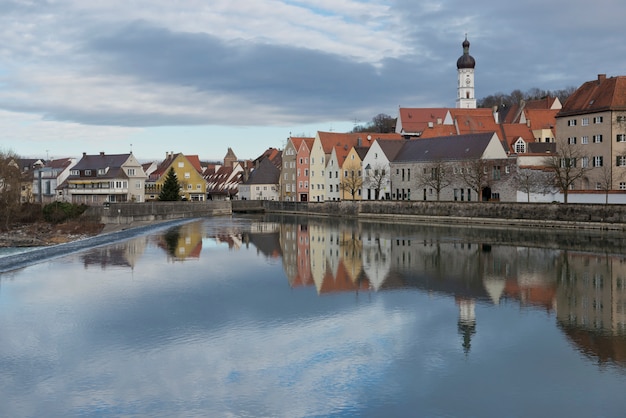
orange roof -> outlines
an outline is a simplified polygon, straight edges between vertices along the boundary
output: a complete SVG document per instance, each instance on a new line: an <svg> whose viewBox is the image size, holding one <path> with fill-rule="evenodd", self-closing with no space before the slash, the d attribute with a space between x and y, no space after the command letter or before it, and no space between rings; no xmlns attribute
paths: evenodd
<svg viewBox="0 0 626 418"><path fill-rule="evenodd" d="M186 155L187 160L191 163L194 168L200 173L202 173L202 168L198 155Z"/></svg>
<svg viewBox="0 0 626 418"><path fill-rule="evenodd" d="M430 124L437 125L445 119L449 110L446 108L399 108L399 116L403 132L408 133L418 133L426 130Z"/></svg>
<svg viewBox="0 0 626 418"><path fill-rule="evenodd" d="M456 135L456 129L454 125L433 125L432 127L428 127L422 131L420 138L428 138L448 136Z"/></svg>
<svg viewBox="0 0 626 418"><path fill-rule="evenodd" d="M556 122L556 116L559 111L558 109L553 110L549 109L526 109L525 112L526 120L530 121L530 125L531 129L554 129Z"/></svg>
<svg viewBox="0 0 626 418"><path fill-rule="evenodd" d="M564 116L610 110L626 110L626 76L622 76L606 78L606 75L600 74L596 80L586 82L581 86L571 95L563 106L558 115L559 117Z"/></svg>
<svg viewBox="0 0 626 418"><path fill-rule="evenodd" d="M318 135L325 153L329 155L334 147L348 147L348 150L357 145L369 147L374 140L379 139L403 140L402 135L394 133L346 133L326 132L318 131Z"/></svg>
<svg viewBox="0 0 626 418"><path fill-rule="evenodd" d="M451 116L456 122L459 135L468 134L494 132L500 131L499 127L494 118L492 109L488 108L466 109L457 108L455 109L450 109Z"/></svg>
<svg viewBox="0 0 626 418"><path fill-rule="evenodd" d="M509 145L509 148L512 152L514 149L514 144L520 136L525 142L535 142L535 139L531 129L525 124L514 123L512 124L501 124L502 139Z"/></svg>
<svg viewBox="0 0 626 418"><path fill-rule="evenodd" d="M551 110L555 103L557 99L556 97L547 96L542 99L532 100L526 101L524 108L527 110Z"/></svg>

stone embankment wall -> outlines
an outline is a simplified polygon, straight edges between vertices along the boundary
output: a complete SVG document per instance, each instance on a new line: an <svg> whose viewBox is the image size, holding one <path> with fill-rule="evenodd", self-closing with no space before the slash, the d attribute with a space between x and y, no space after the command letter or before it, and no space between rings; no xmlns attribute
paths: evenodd
<svg viewBox="0 0 626 418"><path fill-rule="evenodd" d="M382 221L404 220L434 223L511 225L517 227L545 227L616 230L626 230L626 205L574 204L528 203L476 202L419 202L397 201L350 201L317 203L313 202L286 202L265 201L256 203L263 206L266 212L277 213L289 213L313 215L354 217L378 219Z"/></svg>
<svg viewBox="0 0 626 418"><path fill-rule="evenodd" d="M135 203L112 203L107 206L91 207L84 213L83 218L98 221L105 224L120 224L125 225L140 222L147 222L191 218L195 218L222 215L229 215L233 212L230 202L226 201L212 201L210 202L157 202Z"/></svg>

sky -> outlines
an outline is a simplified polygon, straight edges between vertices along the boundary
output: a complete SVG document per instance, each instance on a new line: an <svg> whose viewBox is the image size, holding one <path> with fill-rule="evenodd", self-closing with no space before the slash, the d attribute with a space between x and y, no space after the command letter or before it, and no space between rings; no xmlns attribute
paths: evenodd
<svg viewBox="0 0 626 418"><path fill-rule="evenodd" d="M471 44L470 53L476 60L475 79L477 99L500 92L537 88L549 90L577 87L601 73L610 76L625 75L626 51L623 32L624 0L601 0L591 3L581 0L525 0L514 2L439 0L259 0L239 2L227 0L106 0L1 0L0 13L0 152L13 152L21 156L52 159L104 152L111 154L132 152L140 161L161 160L168 151L197 155L203 160L220 160L230 146L240 159L257 157L268 147L283 148L289 136L314 136L317 131L347 132L357 124L366 124L380 112L396 118L399 107L455 107L457 60L462 54L462 43L466 34Z"/></svg>

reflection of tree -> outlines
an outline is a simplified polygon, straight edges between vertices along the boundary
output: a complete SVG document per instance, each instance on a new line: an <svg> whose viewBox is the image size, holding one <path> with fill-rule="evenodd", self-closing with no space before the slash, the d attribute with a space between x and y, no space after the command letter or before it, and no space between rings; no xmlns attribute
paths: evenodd
<svg viewBox="0 0 626 418"><path fill-rule="evenodd" d="M176 257L179 239L180 239L180 227L170 229L164 234L163 238L166 244L166 248L169 255Z"/></svg>

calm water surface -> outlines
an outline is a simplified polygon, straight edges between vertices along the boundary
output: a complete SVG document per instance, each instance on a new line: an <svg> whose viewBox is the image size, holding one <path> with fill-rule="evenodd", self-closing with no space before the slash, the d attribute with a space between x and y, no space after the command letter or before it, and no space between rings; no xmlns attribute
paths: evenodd
<svg viewBox="0 0 626 418"><path fill-rule="evenodd" d="M287 417L321 416L408 417L622 417L626 415L626 242L621 236L549 231L520 231L365 223L286 217L233 217L195 221L0 274L0 417L135 416Z"/></svg>

